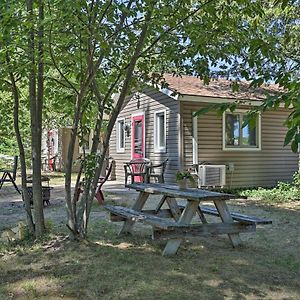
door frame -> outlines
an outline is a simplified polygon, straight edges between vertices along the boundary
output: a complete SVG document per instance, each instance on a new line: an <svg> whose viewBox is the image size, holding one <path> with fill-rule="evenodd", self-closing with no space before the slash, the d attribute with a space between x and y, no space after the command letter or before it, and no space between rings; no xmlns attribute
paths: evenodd
<svg viewBox="0 0 300 300"><path fill-rule="evenodd" d="M143 150L142 148L143 154L143 158L145 158L145 152L146 146L145 148L146 143L145 134L146 130L145 125L146 124L145 119L145 113L146 112L142 111L140 112L139 112L131 114L131 159L133 159L133 134L134 136L133 129L133 119L134 117L143 116Z"/></svg>

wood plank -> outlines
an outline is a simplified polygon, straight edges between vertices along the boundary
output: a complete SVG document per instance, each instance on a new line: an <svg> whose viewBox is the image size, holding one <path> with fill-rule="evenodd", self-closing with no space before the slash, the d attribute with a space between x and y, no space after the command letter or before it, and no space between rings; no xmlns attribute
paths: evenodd
<svg viewBox="0 0 300 300"><path fill-rule="evenodd" d="M143 191L150 194L160 194L171 197L188 199L192 200L201 201L213 201L216 199L228 200L236 197L234 195L216 192L194 188L183 189L179 189L179 187L175 185L146 183L134 183L132 184L127 184L126 187L139 191Z"/></svg>
<svg viewBox="0 0 300 300"><path fill-rule="evenodd" d="M200 204L197 209L197 212L202 223L204 224L208 223L204 215L200 206Z"/></svg>
<svg viewBox="0 0 300 300"><path fill-rule="evenodd" d="M194 238L200 236L212 236L224 234L244 233L255 232L256 228L256 224L249 224L236 222L234 223L215 223L196 225L192 225L185 227L178 227L173 229L169 228L168 230L159 229L155 228L153 231L153 239L158 240L172 239L179 238Z"/></svg>
<svg viewBox="0 0 300 300"><path fill-rule="evenodd" d="M148 210L143 210L140 212L150 215L154 215L161 218L173 218L173 217L172 213L170 209L162 209L157 212L156 211L155 209L151 210L152 209L146 209ZM126 219L126 218L119 215L117 215L111 212L110 216L110 220L113 222L118 222L125 221ZM180 210L183 211L183 209Z"/></svg>
<svg viewBox="0 0 300 300"><path fill-rule="evenodd" d="M115 214L111 212L110 215L110 221L113 222L119 222L126 221L126 218Z"/></svg>
<svg viewBox="0 0 300 300"><path fill-rule="evenodd" d="M247 223L264 224L272 224L272 220L271 219L261 218L253 216L250 216L243 214L235 212L230 212L231 215L233 220L239 221ZM201 211L206 214L217 216L219 216L219 214L217 210L213 207L205 206L201 205Z"/></svg>
<svg viewBox="0 0 300 300"><path fill-rule="evenodd" d="M127 219L127 221L137 222L135 221L137 221L145 223L162 229L169 229L169 228L173 229L180 226L181 225L173 221L159 217L153 215L149 215L140 211L136 211L132 209L125 207L119 206L105 205L104 207L108 210L115 214Z"/></svg>
<svg viewBox="0 0 300 300"><path fill-rule="evenodd" d="M166 200L167 196L163 196L159 202L156 208L156 212L158 212L161 208Z"/></svg>
<svg viewBox="0 0 300 300"><path fill-rule="evenodd" d="M136 211L141 211L143 207L149 196L149 193L143 192L143 191L139 193L139 194L136 201L133 206L132 209ZM130 233L135 222L135 221L131 219L127 219L124 223L122 228L119 233L119 234Z"/></svg>
<svg viewBox="0 0 300 300"><path fill-rule="evenodd" d="M230 214L229 210L225 201L217 200L214 201L216 207L223 222L224 223L232 223L234 222ZM228 236L231 242L233 247L236 247L241 244L241 240L239 236L239 234L235 233L233 234L228 234Z"/></svg>
<svg viewBox="0 0 300 300"><path fill-rule="evenodd" d="M175 198L168 197L167 196L166 201L171 211L171 213L175 221L179 221L180 217L182 213L182 211L178 205L175 199Z"/></svg>
<svg viewBox="0 0 300 300"><path fill-rule="evenodd" d="M198 206L198 202L194 201L192 201L188 199L188 202L178 222L177 223L178 225L182 225L189 224L196 212ZM172 239L167 242L167 244L163 251L163 256L171 255L176 254L177 251L181 243L181 239Z"/></svg>

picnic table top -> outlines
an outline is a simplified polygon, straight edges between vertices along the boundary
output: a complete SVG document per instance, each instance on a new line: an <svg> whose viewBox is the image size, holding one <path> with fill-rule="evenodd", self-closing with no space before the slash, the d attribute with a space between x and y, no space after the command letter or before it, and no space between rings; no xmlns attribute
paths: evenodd
<svg viewBox="0 0 300 300"><path fill-rule="evenodd" d="M133 183L131 184L127 184L126 187L131 189L135 189L136 191L145 192L151 194L164 194L162 195L173 197L199 201L203 201L208 200L206 201L221 200L227 200L235 198L235 196L231 194L222 193L216 192L195 188L180 189L177 185L164 184L154 183Z"/></svg>

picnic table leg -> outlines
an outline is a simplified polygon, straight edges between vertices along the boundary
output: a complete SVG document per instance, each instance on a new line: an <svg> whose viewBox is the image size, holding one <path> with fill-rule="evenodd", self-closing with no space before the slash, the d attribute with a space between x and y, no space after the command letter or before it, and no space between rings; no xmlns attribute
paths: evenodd
<svg viewBox="0 0 300 300"><path fill-rule="evenodd" d="M139 194L136 201L133 206L132 209L136 211L141 211L145 203L149 196L149 193L143 192L143 191L139 193ZM122 228L119 233L119 234L130 233L135 221L131 219L127 219L124 223Z"/></svg>
<svg viewBox="0 0 300 300"><path fill-rule="evenodd" d="M196 212L199 203L198 201L194 201L188 200L188 202L179 220L178 219L178 224L189 224L191 221ZM182 241L182 239L172 239L167 242L167 244L163 251L163 256L171 255L176 254L177 251Z"/></svg>
<svg viewBox="0 0 300 300"><path fill-rule="evenodd" d="M167 197L166 200L167 203L171 211L171 213L173 217L176 220L174 221L179 221L179 220L181 216L181 211L177 203L176 199L171 197Z"/></svg>
<svg viewBox="0 0 300 300"><path fill-rule="evenodd" d="M2 188L3 184L4 183L6 178L8 174L7 172L4 172L2 175L0 182L0 190Z"/></svg>
<svg viewBox="0 0 300 300"><path fill-rule="evenodd" d="M161 208L166 200L167 196L164 195L159 202L155 210L155 213L159 213L158 212Z"/></svg>
<svg viewBox="0 0 300 300"><path fill-rule="evenodd" d="M201 209L200 204L197 209L197 212L201 221L203 224L207 224L208 223L205 216L204 215Z"/></svg>
<svg viewBox="0 0 300 300"><path fill-rule="evenodd" d="M21 193L15 182L15 181L11 174L9 172L7 173L16 190L20 195Z"/></svg>
<svg viewBox="0 0 300 300"><path fill-rule="evenodd" d="M156 215L157 214L163 205L166 201L171 211L171 213L173 217L176 221L178 221L181 215L181 211L179 207L175 198L168 196L164 195L161 199L155 210Z"/></svg>
<svg viewBox="0 0 300 300"><path fill-rule="evenodd" d="M234 222L232 218L229 210L227 205L225 201L221 200L214 200L214 203L216 207L223 222L224 223L232 223ZM235 247L241 244L242 243L240 237L238 233L234 234L228 234L228 236L231 242L233 247Z"/></svg>

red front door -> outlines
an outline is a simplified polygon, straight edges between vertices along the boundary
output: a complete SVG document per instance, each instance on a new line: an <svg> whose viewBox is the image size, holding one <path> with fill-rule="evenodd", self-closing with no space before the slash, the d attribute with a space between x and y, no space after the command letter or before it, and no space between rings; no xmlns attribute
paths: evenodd
<svg viewBox="0 0 300 300"><path fill-rule="evenodd" d="M132 159L144 158L145 156L145 151L144 130L144 115L138 115L132 117ZM142 177L140 176L136 176L135 178L135 182L140 182L142 181Z"/></svg>

